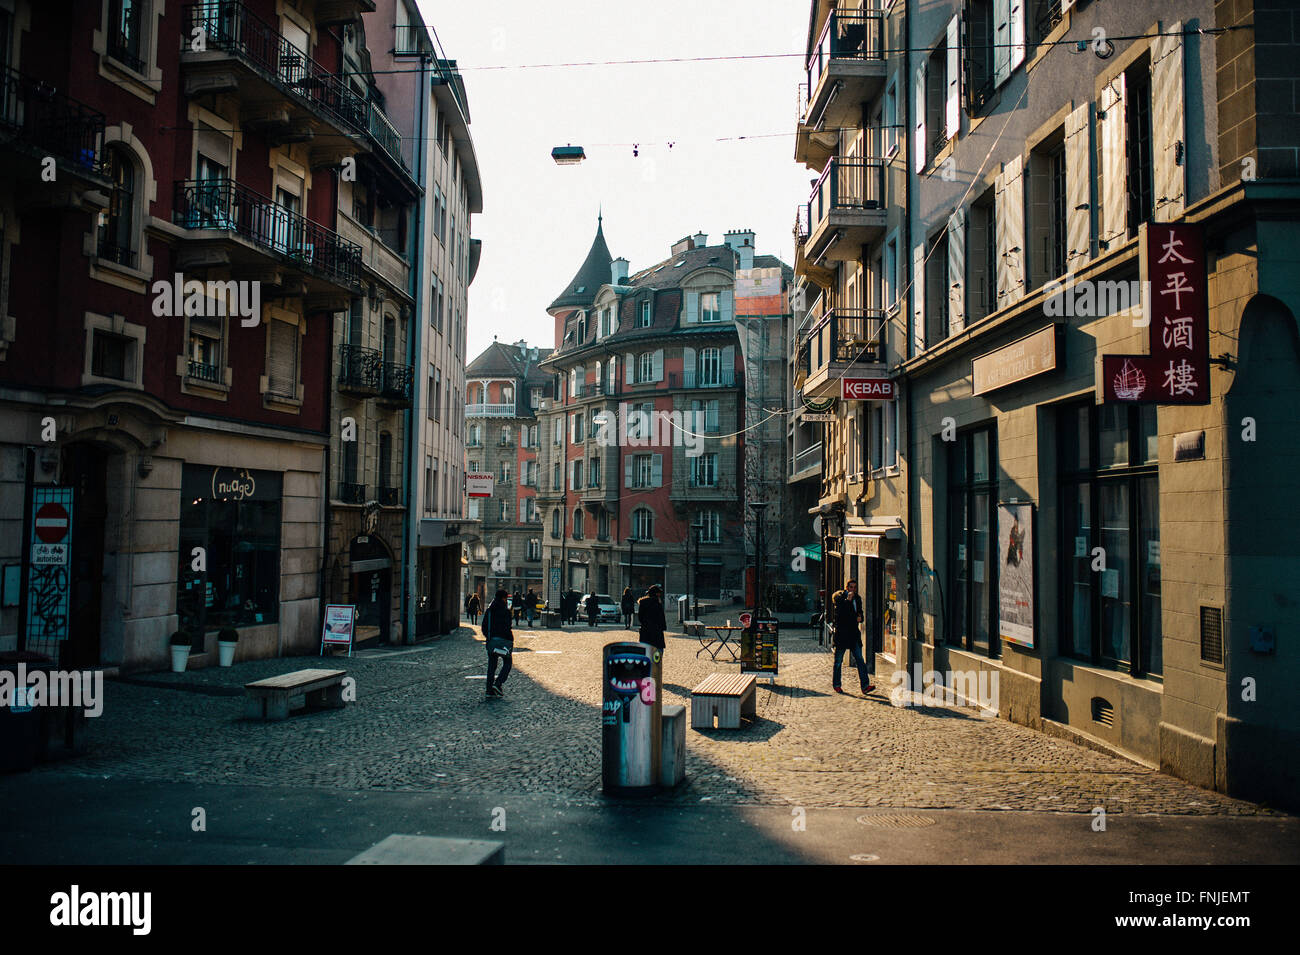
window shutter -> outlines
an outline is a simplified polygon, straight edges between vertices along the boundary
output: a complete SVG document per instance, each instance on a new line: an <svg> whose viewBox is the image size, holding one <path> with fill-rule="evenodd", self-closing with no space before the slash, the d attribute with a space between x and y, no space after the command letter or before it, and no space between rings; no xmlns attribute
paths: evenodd
<svg viewBox="0 0 1300 955"><path fill-rule="evenodd" d="M1067 115L1065 127L1066 197L1066 241L1067 249L1066 270L1069 274L1084 264L1091 256L1091 103L1085 103Z"/></svg>
<svg viewBox="0 0 1300 955"><path fill-rule="evenodd" d="M949 22L947 30L946 49L947 59L946 64L947 92L945 115L945 131L948 138L958 136L960 123L960 16L954 16Z"/></svg>
<svg viewBox="0 0 1300 955"><path fill-rule="evenodd" d="M703 410L703 403L699 400L691 400L691 415L688 423L684 429L689 432L695 432L703 430L700 426L704 423Z"/></svg>
<svg viewBox="0 0 1300 955"><path fill-rule="evenodd" d="M570 460L568 463L568 490L575 490L575 460Z"/></svg>
<svg viewBox="0 0 1300 955"><path fill-rule="evenodd" d="M913 355L920 355L925 349L924 293L925 289L925 247L923 243L913 249L913 274L911 278L911 286L913 298Z"/></svg>
<svg viewBox="0 0 1300 955"><path fill-rule="evenodd" d="M686 324L697 324L699 321L699 292L690 291L686 293Z"/></svg>
<svg viewBox="0 0 1300 955"><path fill-rule="evenodd" d="M926 113L926 98L925 93L926 71L925 65L921 65L916 72L914 94L914 111L915 117L913 146L915 171L919 173L926 165L927 150L925 117Z"/></svg>
<svg viewBox="0 0 1300 955"><path fill-rule="evenodd" d="M948 220L948 271L949 335L954 334L964 329L966 292L965 285L965 234L966 212L965 208L957 208Z"/></svg>
<svg viewBox="0 0 1300 955"><path fill-rule="evenodd" d="M994 83L995 87L1001 85L1010 76L1010 45L1011 39L1010 22L1011 0L993 0L993 10L994 26L993 43Z"/></svg>
<svg viewBox="0 0 1300 955"><path fill-rule="evenodd" d="M735 346L727 346L722 350L721 361L721 381L723 386L731 387L735 384L734 362L735 356Z"/></svg>
<svg viewBox="0 0 1300 955"><path fill-rule="evenodd" d="M1098 120L1101 155L1100 172L1103 195L1098 225L1099 243L1110 244L1123 239L1126 231L1126 194L1125 93L1124 75L1120 74L1101 91Z"/></svg>
<svg viewBox="0 0 1300 955"><path fill-rule="evenodd" d="M663 366L663 349L658 349L653 354L653 363L652 380L657 382L662 381L664 377Z"/></svg>
<svg viewBox="0 0 1300 955"><path fill-rule="evenodd" d="M654 454L652 457L652 486L656 488L662 487L663 477L663 454Z"/></svg>
<svg viewBox="0 0 1300 955"><path fill-rule="evenodd" d="M1023 157L1017 156L1005 164L997 183L995 194L996 198L997 280L998 308L1002 308L1016 298L1023 289L1024 235L1023 172Z"/></svg>
<svg viewBox="0 0 1300 955"><path fill-rule="evenodd" d="M706 430L712 433L717 432L719 428L719 400L713 399L707 402L706 425Z"/></svg>
<svg viewBox="0 0 1300 955"><path fill-rule="evenodd" d="M730 322L734 320L734 293L732 289L723 289L720 294L720 308L721 312L720 319L723 322Z"/></svg>
<svg viewBox="0 0 1300 955"><path fill-rule="evenodd" d="M624 485L625 489L630 489L634 487L634 458L630 456L624 459L625 468L624 481Z"/></svg>
<svg viewBox="0 0 1300 955"><path fill-rule="evenodd" d="M625 384L630 385L634 383L635 358L629 353L625 355Z"/></svg>
<svg viewBox="0 0 1300 955"><path fill-rule="evenodd" d="M1024 61L1026 53L1026 0L1010 0L1010 57L1008 69L1008 74L1016 69Z"/></svg>
<svg viewBox="0 0 1300 955"><path fill-rule="evenodd" d="M526 523L527 503L527 499L521 497L518 502L518 523L522 524Z"/></svg>
<svg viewBox="0 0 1300 955"><path fill-rule="evenodd" d="M1186 190L1184 79L1184 46L1181 34L1184 25L1179 21L1165 28L1162 35L1153 40L1152 55L1152 106L1153 220L1157 222L1169 222L1181 216L1184 210Z"/></svg>
<svg viewBox="0 0 1300 955"><path fill-rule="evenodd" d="M683 362L684 384L685 388L691 388L695 387L696 375L696 351L692 348L683 348Z"/></svg>
<svg viewBox="0 0 1300 955"><path fill-rule="evenodd" d="M268 322L269 352L267 363L268 392L275 395L297 398L297 349L299 333L298 326L272 319Z"/></svg>

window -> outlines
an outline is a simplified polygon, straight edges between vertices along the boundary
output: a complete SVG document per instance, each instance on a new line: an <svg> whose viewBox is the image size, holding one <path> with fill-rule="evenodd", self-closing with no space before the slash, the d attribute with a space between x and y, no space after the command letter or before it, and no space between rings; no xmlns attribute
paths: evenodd
<svg viewBox="0 0 1300 955"><path fill-rule="evenodd" d="M222 383L222 369L223 317L196 316L190 316L189 323L190 332L187 354L187 376L212 383Z"/></svg>
<svg viewBox="0 0 1300 955"><path fill-rule="evenodd" d="M498 521L504 523L509 521L510 517L510 513L509 502L504 498L498 499Z"/></svg>
<svg viewBox="0 0 1300 955"><path fill-rule="evenodd" d="M541 539L529 539L527 546L527 560L532 561L541 561Z"/></svg>
<svg viewBox="0 0 1300 955"><path fill-rule="evenodd" d="M392 489L393 464L392 454L393 450L393 442L391 433L381 431L379 435L378 451L379 455L377 482L378 487L386 489Z"/></svg>
<svg viewBox="0 0 1300 955"><path fill-rule="evenodd" d="M720 294L716 292L700 294L700 323L716 323L722 321L722 315L720 303Z"/></svg>
<svg viewBox="0 0 1300 955"><path fill-rule="evenodd" d="M637 383L649 382L655 380L654 373L653 353L646 352L639 355L638 359L637 374Z"/></svg>
<svg viewBox="0 0 1300 955"><path fill-rule="evenodd" d="M608 362L607 368L606 385L606 394L613 395L617 393L617 372L616 368L617 360L615 357L611 357Z"/></svg>
<svg viewBox="0 0 1300 955"><path fill-rule="evenodd" d="M468 500L468 508L467 515L470 519L477 520L481 518L481 500L476 498Z"/></svg>
<svg viewBox="0 0 1300 955"><path fill-rule="evenodd" d="M423 501L425 514L432 513L433 509L434 463L431 455L426 455ZM477 517L477 501L471 501L471 517Z"/></svg>
<svg viewBox="0 0 1300 955"><path fill-rule="evenodd" d="M627 410L626 432L628 438L647 439L651 436L651 428L653 421L654 406L652 402L646 402L638 405L626 406Z"/></svg>
<svg viewBox="0 0 1300 955"><path fill-rule="evenodd" d="M554 418L553 439L553 445L558 446L563 445L563 437L564 421L563 416L557 416Z"/></svg>
<svg viewBox="0 0 1300 955"><path fill-rule="evenodd" d="M598 539L606 542L609 538L609 513L606 509L601 509L598 516Z"/></svg>
<svg viewBox="0 0 1300 955"><path fill-rule="evenodd" d="M510 462L501 462L499 466L499 480L501 484L509 484L511 480L511 466Z"/></svg>
<svg viewBox="0 0 1300 955"><path fill-rule="evenodd" d="M648 300L640 302L640 310L639 327L646 328L651 327L653 323L651 302Z"/></svg>
<svg viewBox="0 0 1300 955"><path fill-rule="evenodd" d="M107 46L109 55L138 73L143 74L147 72L145 58L146 52L142 36L144 24L144 3L139 0L110 0Z"/></svg>
<svg viewBox="0 0 1300 955"><path fill-rule="evenodd" d="M124 147L111 144L105 148L108 177L112 184L107 209L99 213L98 246L97 257L129 267L135 267L136 203L135 199L137 179L135 162Z"/></svg>
<svg viewBox="0 0 1300 955"><path fill-rule="evenodd" d="M705 348L700 351L697 366L698 383L700 387L718 387L721 383L721 350L717 348Z"/></svg>
<svg viewBox="0 0 1300 955"><path fill-rule="evenodd" d="M583 539L583 512L581 508L575 508L573 515L573 530L572 537L575 541Z"/></svg>
<svg viewBox="0 0 1300 955"><path fill-rule="evenodd" d="M687 429L697 434L716 434L720 431L719 414L720 403L719 399L692 400L692 417Z"/></svg>
<svg viewBox="0 0 1300 955"><path fill-rule="evenodd" d="M1128 212L1128 236L1136 236L1140 224L1151 219L1153 204L1153 185L1151 110L1151 77L1145 56L1139 66L1125 73L1126 164Z"/></svg>
<svg viewBox="0 0 1300 955"><path fill-rule="evenodd" d="M299 327L293 323L277 320L266 321L267 329L266 394L284 398L297 399Z"/></svg>
<svg viewBox="0 0 1300 955"><path fill-rule="evenodd" d="M847 446L848 479L856 484L863 480L866 454L865 449L867 423L865 410L862 402L852 403L848 418Z"/></svg>
<svg viewBox="0 0 1300 955"><path fill-rule="evenodd" d="M949 496L947 560L951 587L947 643L993 657L999 656L1000 649L996 626L997 615L996 586L997 568L995 546L997 485L995 431L992 425L958 434L948 451Z"/></svg>
<svg viewBox="0 0 1300 955"><path fill-rule="evenodd" d="M611 334L612 309L608 308L600 310L599 319L599 333L598 338L602 338ZM599 381L599 373L597 376Z"/></svg>
<svg viewBox="0 0 1300 955"><path fill-rule="evenodd" d="M698 533L700 543L720 543L720 532L721 522L719 512L715 510L708 510L700 513L697 522L703 527Z"/></svg>
<svg viewBox="0 0 1300 955"><path fill-rule="evenodd" d="M579 412L572 415L570 420L571 444L578 444L585 440L585 421L583 413Z"/></svg>
<svg viewBox="0 0 1300 955"><path fill-rule="evenodd" d="M925 128L929 137L925 154L927 165L943 149L949 139L945 122L945 97L947 89L946 67L947 61L946 45L941 44L933 50L928 58L925 76Z"/></svg>
<svg viewBox="0 0 1300 955"><path fill-rule="evenodd" d="M1068 405L1057 416L1058 466L1060 494L1061 653L1096 664L1114 667L1139 676L1162 673L1161 576L1159 520L1158 441L1155 405L1094 405L1090 402ZM1099 547L1105 561L1103 569L1095 569Z"/></svg>
<svg viewBox="0 0 1300 955"><path fill-rule="evenodd" d="M468 471L471 473L479 473L479 462L475 459L468 459Z"/></svg>
<svg viewBox="0 0 1300 955"><path fill-rule="evenodd" d="M558 461L553 463L552 472L552 489L556 491L562 490L561 479L561 466Z"/></svg>
<svg viewBox="0 0 1300 955"><path fill-rule="evenodd" d="M511 446L513 442L513 433L510 425L503 425L500 429L500 435L499 440L500 446L505 447Z"/></svg>
<svg viewBox="0 0 1300 955"><path fill-rule="evenodd" d="M654 513L647 508L638 508L633 513L633 535L639 541L654 541Z"/></svg>
<svg viewBox="0 0 1300 955"><path fill-rule="evenodd" d="M530 389L530 410L535 411L540 405L542 398L542 387L534 387Z"/></svg>
<svg viewBox="0 0 1300 955"><path fill-rule="evenodd" d="M439 496L442 491L442 486L440 478L440 459L434 458L432 464L432 481L429 490L429 500L427 509L431 511L441 511Z"/></svg>
<svg viewBox="0 0 1300 955"><path fill-rule="evenodd" d="M562 536L561 519L561 509L555 508L552 513L551 532L551 536L557 539Z"/></svg>
<svg viewBox="0 0 1300 955"><path fill-rule="evenodd" d="M526 506L525 511L525 520L530 523L539 521L537 510L536 498L530 497L525 499Z"/></svg>
<svg viewBox="0 0 1300 955"><path fill-rule="evenodd" d="M589 462L588 471L588 488L599 488L601 484L601 461L599 457L592 457Z"/></svg>
<svg viewBox="0 0 1300 955"><path fill-rule="evenodd" d="M966 258L967 288L966 303L968 324L983 318L997 310L997 287L996 276L997 246L995 204L995 187L991 186L978 198L972 202L967 219L967 243Z"/></svg>
<svg viewBox="0 0 1300 955"><path fill-rule="evenodd" d="M1032 287L1038 287L1066 272L1066 198L1064 128L1055 132L1031 152L1029 159L1028 190L1028 221L1031 276Z"/></svg>
<svg viewBox="0 0 1300 955"><path fill-rule="evenodd" d="M653 455L644 454L634 456L635 480L634 486L640 488L653 487L653 470L652 463Z"/></svg>
<svg viewBox="0 0 1300 955"><path fill-rule="evenodd" d="M928 239L928 253L925 265L925 282L924 301L926 324L925 336L927 349L946 339L949 331L949 267L948 230L946 224Z"/></svg>
<svg viewBox="0 0 1300 955"><path fill-rule="evenodd" d="M881 275L882 289L882 299L885 308L891 310L897 307L897 296L898 282L897 278L898 262L898 238L891 238L886 241L882 258L882 271Z"/></svg>
<svg viewBox="0 0 1300 955"><path fill-rule="evenodd" d="M895 401L888 402L873 402L871 406L869 432L868 438L870 455L869 461L872 472L897 466L897 410Z"/></svg>
<svg viewBox="0 0 1300 955"><path fill-rule="evenodd" d="M691 459L691 484L695 487L716 487L718 475L717 453L706 453Z"/></svg>
<svg viewBox="0 0 1300 955"><path fill-rule="evenodd" d="M92 345L91 374L97 377L128 381L135 381L135 339L113 334L99 329L94 329L92 333Z"/></svg>

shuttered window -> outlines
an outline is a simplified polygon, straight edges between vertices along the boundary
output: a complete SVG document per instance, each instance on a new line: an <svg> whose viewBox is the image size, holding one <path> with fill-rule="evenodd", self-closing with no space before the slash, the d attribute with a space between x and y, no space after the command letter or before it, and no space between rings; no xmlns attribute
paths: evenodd
<svg viewBox="0 0 1300 955"><path fill-rule="evenodd" d="M269 394L297 399L297 375L299 330L296 325L272 319L267 324L269 338L267 364L267 390Z"/></svg>

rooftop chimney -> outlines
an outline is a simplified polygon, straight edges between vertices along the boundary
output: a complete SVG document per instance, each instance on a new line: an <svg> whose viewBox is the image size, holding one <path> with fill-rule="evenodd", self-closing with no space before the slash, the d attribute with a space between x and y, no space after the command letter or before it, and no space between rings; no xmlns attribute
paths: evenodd
<svg viewBox="0 0 1300 955"><path fill-rule="evenodd" d="M692 249L694 246L692 237L688 236L679 240L671 246L671 255L676 255Z"/></svg>
<svg viewBox="0 0 1300 955"><path fill-rule="evenodd" d="M708 239L707 234L698 231L693 237L695 248L702 248L708 245L707 239Z"/></svg>
<svg viewBox="0 0 1300 955"><path fill-rule="evenodd" d="M738 230L728 232L724 236L725 243L736 253L738 260L738 269L752 269L755 250L755 233L750 230Z"/></svg>
<svg viewBox="0 0 1300 955"><path fill-rule="evenodd" d="M629 262L626 258L619 257L612 261L611 266L612 284L617 285L621 285L625 284L628 277Z"/></svg>

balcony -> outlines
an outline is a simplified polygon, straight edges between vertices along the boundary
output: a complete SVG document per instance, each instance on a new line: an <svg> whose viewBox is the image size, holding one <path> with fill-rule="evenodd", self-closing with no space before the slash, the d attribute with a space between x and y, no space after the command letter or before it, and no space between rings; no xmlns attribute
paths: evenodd
<svg viewBox="0 0 1300 955"><path fill-rule="evenodd" d="M379 403L390 407L401 408L409 408L411 404L414 378L413 366L399 363L383 362L381 366L382 370L381 386L378 398Z"/></svg>
<svg viewBox="0 0 1300 955"><path fill-rule="evenodd" d="M808 351L808 376L801 390L806 397L817 399L839 396L839 379L847 374L885 376L884 333L886 318L884 310L875 308L835 308L828 311L811 329L804 344Z"/></svg>
<svg viewBox="0 0 1300 955"><path fill-rule="evenodd" d="M466 404L465 417L516 417L516 406L514 402L508 403L476 403Z"/></svg>
<svg viewBox="0 0 1300 955"><path fill-rule="evenodd" d="M338 500L343 503L360 505L366 503L366 485L353 483L340 482L338 486Z"/></svg>
<svg viewBox="0 0 1300 955"><path fill-rule="evenodd" d="M179 181L175 185L174 224L192 231L178 262L182 269L190 266L235 265L259 267L288 265L305 279L303 291L355 292L360 285L361 248L329 229L225 177L216 179Z"/></svg>
<svg viewBox="0 0 1300 955"><path fill-rule="evenodd" d="M47 156L53 156L60 169L103 186L104 171L100 151L106 122L103 114L61 93L41 80L5 67L0 73L0 81L3 85L3 98L0 102L0 141L26 155L26 172L31 179L39 174L41 161ZM5 150L4 166L16 179L18 171L10 166L15 158Z"/></svg>
<svg viewBox="0 0 1300 955"><path fill-rule="evenodd" d="M368 118L366 132L371 144L374 148L372 153L386 168L388 172L402 187L408 198L414 200L419 194L419 186L414 180L412 173L403 152L401 135L391 123L376 103L370 102L368 106Z"/></svg>
<svg viewBox="0 0 1300 955"><path fill-rule="evenodd" d="M336 75L328 71L237 0L206 0L181 8L181 36L186 39L181 52L181 67L185 74L185 94L194 98L236 92L241 101L241 123L246 127L265 129L273 142L313 141L313 167L333 164L357 152L360 144L370 145L369 103ZM196 51L188 38L202 36L204 49Z"/></svg>
<svg viewBox="0 0 1300 955"><path fill-rule="evenodd" d="M823 456L823 443L820 441L800 451L796 452L790 461L788 483L793 483L814 478L820 478Z"/></svg>
<svg viewBox="0 0 1300 955"><path fill-rule="evenodd" d="M808 205L799 211L796 242L807 263L816 264L823 260L851 262L860 260L863 246L881 238L886 228L885 195L885 160L873 158L836 158L831 161L813 188Z"/></svg>
<svg viewBox="0 0 1300 955"><path fill-rule="evenodd" d="M400 489L395 487L381 486L377 490L377 497L378 503L382 506L396 507L401 506L401 498Z"/></svg>
<svg viewBox="0 0 1300 955"><path fill-rule="evenodd" d="M210 383L222 383L222 368L218 365L205 363L190 359L187 364L187 377Z"/></svg>
<svg viewBox="0 0 1300 955"><path fill-rule="evenodd" d="M337 216L337 227L341 238L360 247L361 265L367 274L382 281L392 289L405 293L407 288L410 265L406 258L398 251L398 237L395 231L367 228L346 213L340 210Z"/></svg>
<svg viewBox="0 0 1300 955"><path fill-rule="evenodd" d="M343 344L340 348L340 361L338 381L338 388L341 393L362 397L373 397L381 392L383 365L380 354L376 350L355 345Z"/></svg>
<svg viewBox="0 0 1300 955"><path fill-rule="evenodd" d="M807 100L801 124L813 129L855 127L861 124L862 104L880 95L886 76L884 11L859 9L831 13L814 48L806 60L806 80Z"/></svg>

